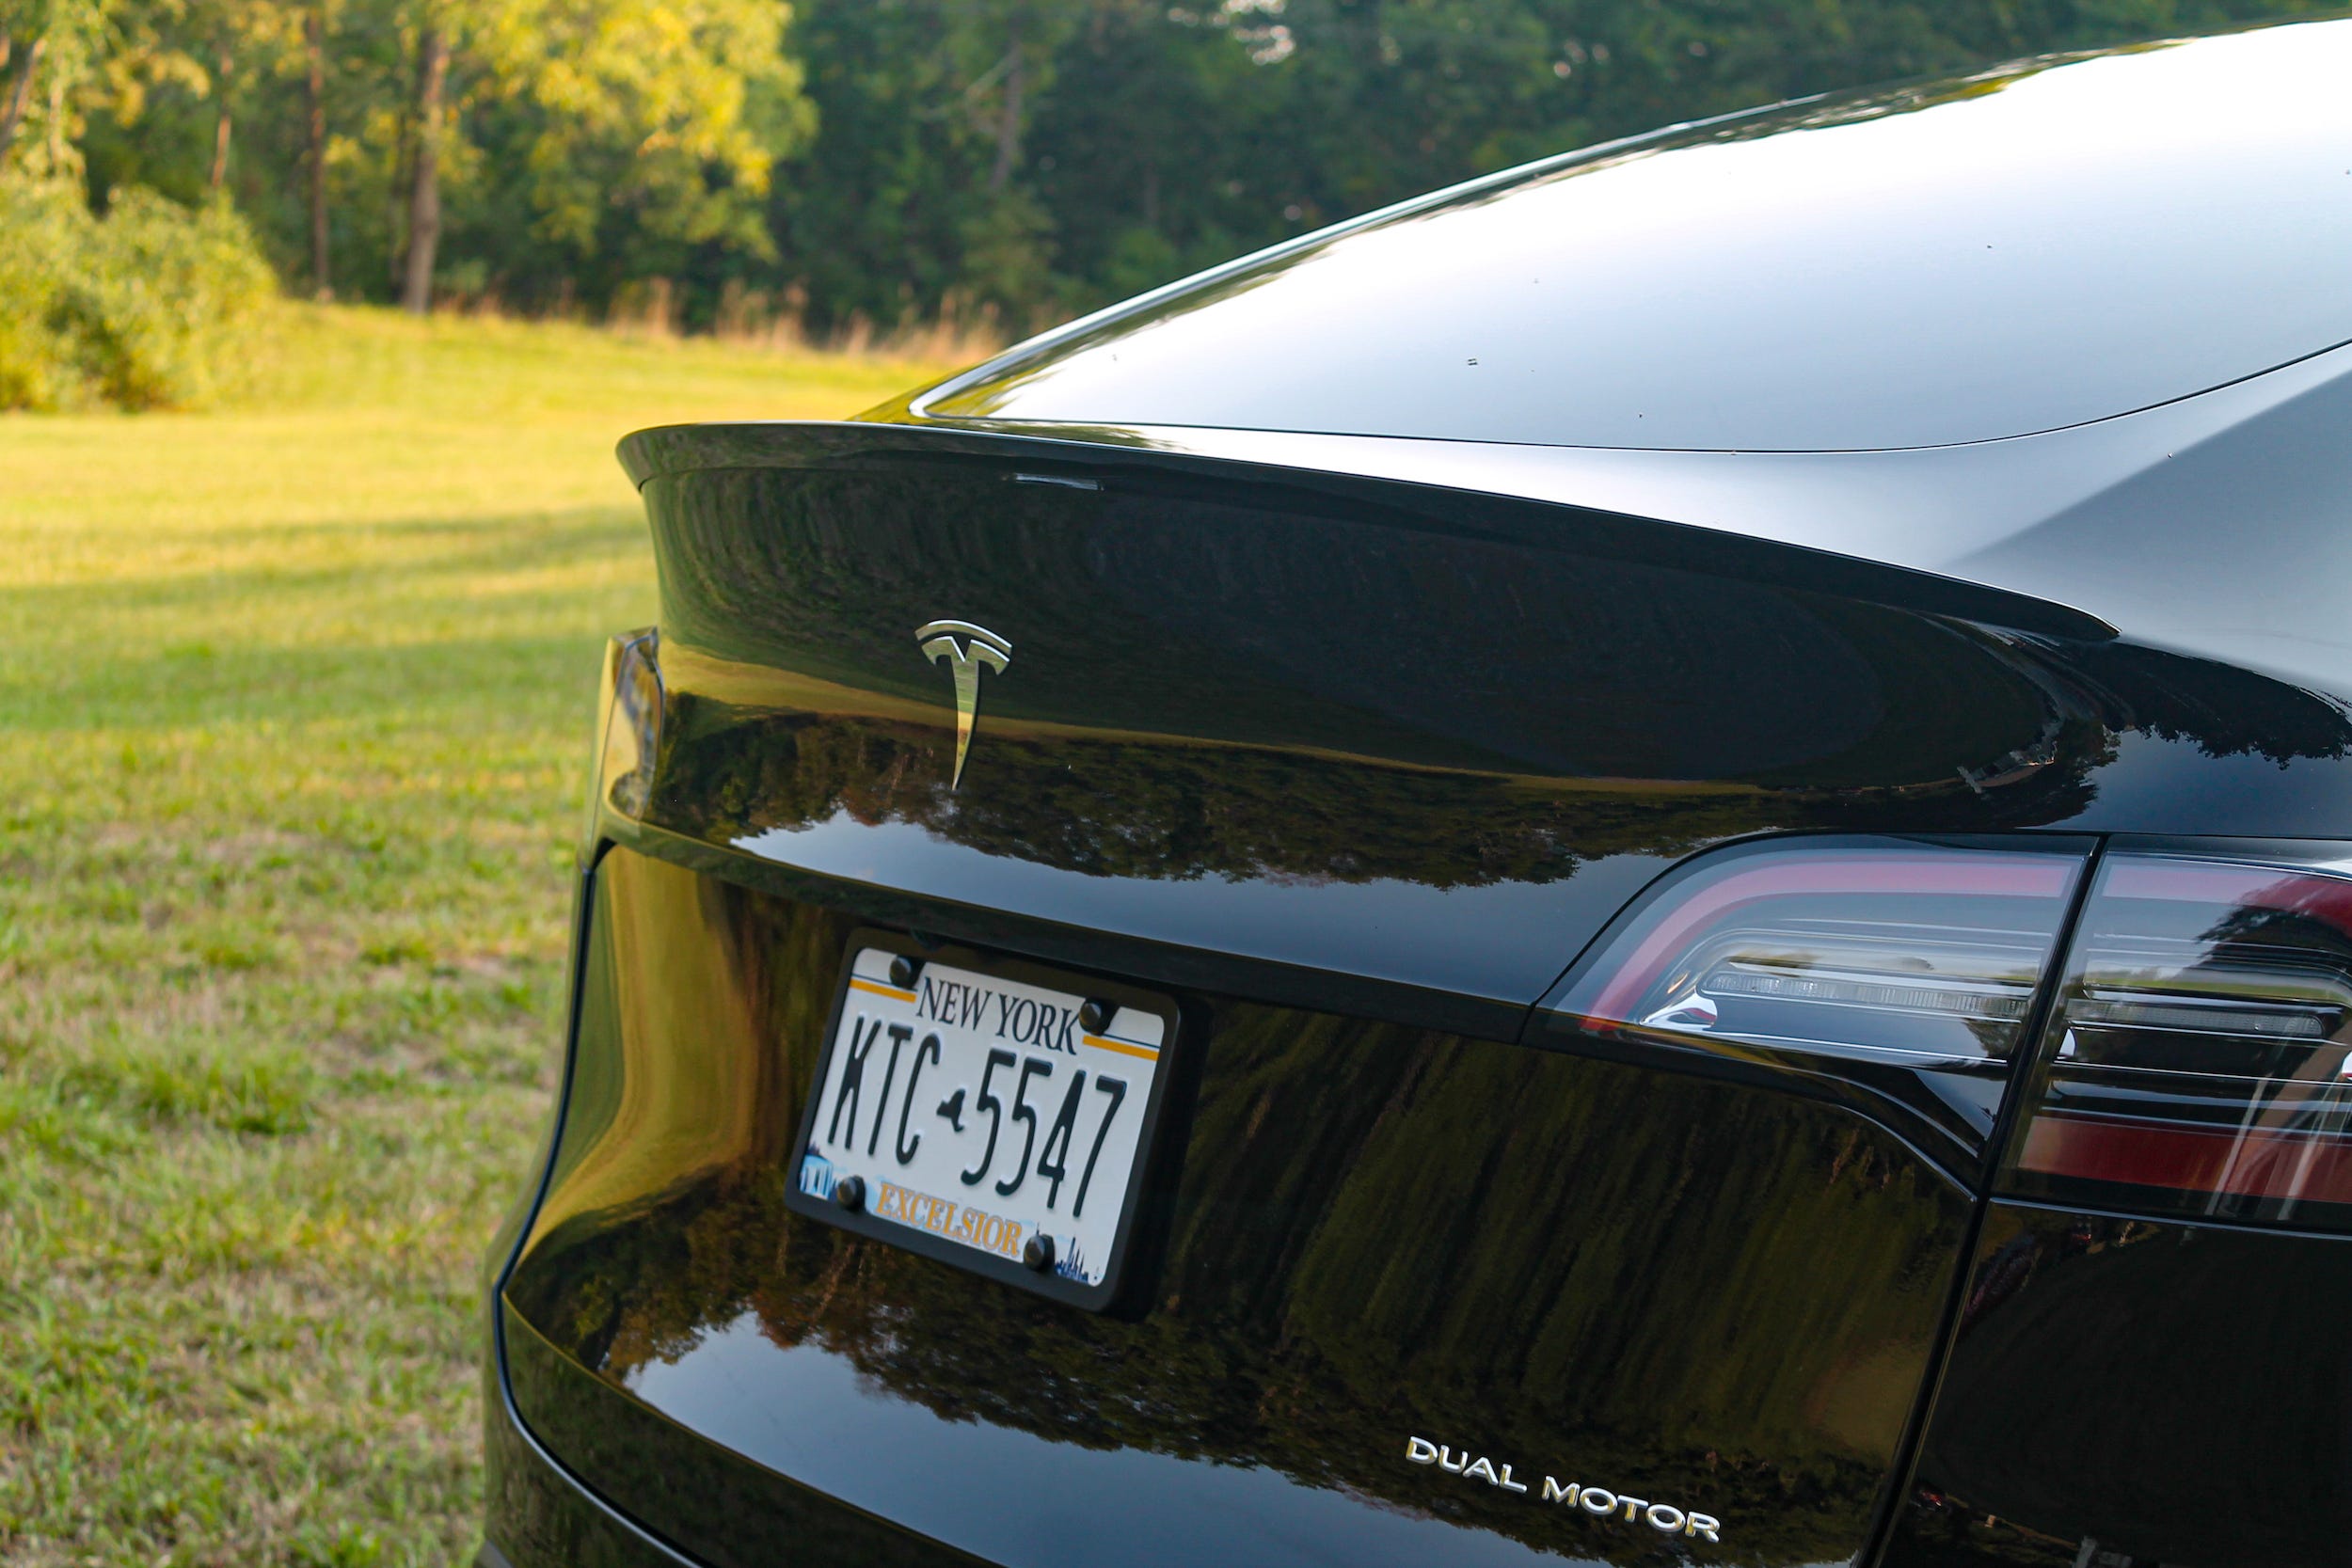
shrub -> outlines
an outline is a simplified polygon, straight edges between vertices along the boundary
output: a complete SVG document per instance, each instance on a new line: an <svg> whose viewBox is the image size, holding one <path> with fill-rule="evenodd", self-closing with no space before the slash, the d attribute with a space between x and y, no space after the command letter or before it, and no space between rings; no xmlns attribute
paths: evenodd
<svg viewBox="0 0 2352 1568"><path fill-rule="evenodd" d="M0 408L58 409L106 404L132 410L193 405L215 396L247 368L276 285L243 220L222 203L193 212L141 187L119 188L103 218L92 214L72 183L0 179Z"/></svg>

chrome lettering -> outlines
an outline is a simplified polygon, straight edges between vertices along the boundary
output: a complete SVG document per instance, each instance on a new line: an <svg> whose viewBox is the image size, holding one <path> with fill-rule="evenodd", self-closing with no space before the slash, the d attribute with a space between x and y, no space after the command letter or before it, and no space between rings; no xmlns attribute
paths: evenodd
<svg viewBox="0 0 2352 1568"><path fill-rule="evenodd" d="M1581 1509L1594 1518L1645 1524L1664 1535L1704 1540L1710 1544L1721 1544L1721 1521L1710 1515L1622 1493L1572 1481L1564 1482L1548 1473L1542 1477L1540 1498L1546 1504L1559 1503ZM1408 1464L1434 1465L1443 1470L1504 1490L1527 1495L1533 1488L1516 1479L1515 1465L1415 1435L1407 1436L1405 1456Z"/></svg>

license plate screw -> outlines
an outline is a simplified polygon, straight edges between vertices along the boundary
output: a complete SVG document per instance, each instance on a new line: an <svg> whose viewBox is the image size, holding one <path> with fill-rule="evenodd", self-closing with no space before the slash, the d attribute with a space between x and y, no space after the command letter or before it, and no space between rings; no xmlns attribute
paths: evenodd
<svg viewBox="0 0 2352 1568"><path fill-rule="evenodd" d="M853 1212L863 1210L865 1203L865 1184L861 1176L850 1175L842 1178L835 1183L833 1196L835 1202L845 1210Z"/></svg>
<svg viewBox="0 0 2352 1568"><path fill-rule="evenodd" d="M1028 1238L1023 1248L1022 1262L1030 1270L1040 1273L1051 1271L1056 1256L1056 1243L1050 1234L1040 1232Z"/></svg>
<svg viewBox="0 0 2352 1568"><path fill-rule="evenodd" d="M1088 999L1079 1009L1080 1025L1089 1033L1100 1035L1107 1029L1118 1010L1114 1003L1099 999Z"/></svg>
<svg viewBox="0 0 2352 1568"><path fill-rule="evenodd" d="M888 975L893 985L903 990L912 990L923 966L921 960L900 954L892 959Z"/></svg>

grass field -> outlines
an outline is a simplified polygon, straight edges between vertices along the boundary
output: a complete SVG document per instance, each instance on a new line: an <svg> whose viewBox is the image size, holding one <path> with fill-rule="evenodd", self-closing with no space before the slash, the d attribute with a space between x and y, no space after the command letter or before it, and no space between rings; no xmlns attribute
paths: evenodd
<svg viewBox="0 0 2352 1568"><path fill-rule="evenodd" d="M942 368L612 338L584 329L305 309L293 314L255 404L212 415L0 419L0 1559L11 1563L395 1564L463 1560L478 1518L475 1266L495 1220L515 1194L551 1088L565 909L594 675L604 634L652 619L651 568L636 501L610 453L629 428L681 419L843 416Z"/></svg>

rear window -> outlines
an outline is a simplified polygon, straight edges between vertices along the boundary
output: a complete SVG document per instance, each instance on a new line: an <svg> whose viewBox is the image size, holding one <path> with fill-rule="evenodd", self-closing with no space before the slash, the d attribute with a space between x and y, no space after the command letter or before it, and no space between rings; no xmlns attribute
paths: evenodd
<svg viewBox="0 0 2352 1568"><path fill-rule="evenodd" d="M917 406L930 417L1279 430L1583 446L1713 450L1850 450L1948 445L2063 427L2190 395L2352 339L2352 180L2343 150L2352 120L2352 24L2310 24L2005 71L1946 84L1724 121L1521 170L1262 254L1035 341L948 384Z"/></svg>

